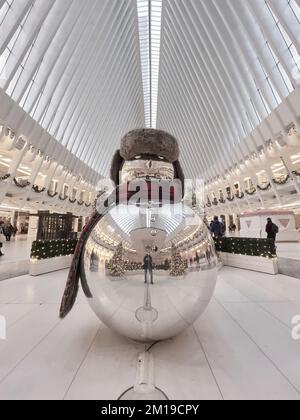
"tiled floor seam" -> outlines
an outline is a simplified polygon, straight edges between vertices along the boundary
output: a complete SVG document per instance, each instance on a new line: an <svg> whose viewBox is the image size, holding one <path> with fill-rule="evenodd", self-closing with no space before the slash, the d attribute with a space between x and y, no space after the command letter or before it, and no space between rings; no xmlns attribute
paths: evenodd
<svg viewBox="0 0 300 420"><path fill-rule="evenodd" d="M270 362L276 369L285 379L294 389L299 395L300 397L300 389L298 389L296 385L292 383L290 379L285 375L277 364L272 360L270 356L268 356L265 352L260 346L254 339L247 331L232 315L221 302L216 299L216 300L224 310L229 316L241 329L246 335L255 345L259 350Z"/></svg>

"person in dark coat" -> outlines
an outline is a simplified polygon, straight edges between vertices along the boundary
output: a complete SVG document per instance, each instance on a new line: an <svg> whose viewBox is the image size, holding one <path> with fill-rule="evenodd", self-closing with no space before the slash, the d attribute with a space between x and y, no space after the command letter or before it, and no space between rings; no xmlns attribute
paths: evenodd
<svg viewBox="0 0 300 420"><path fill-rule="evenodd" d="M151 282L152 285L153 283L153 261L151 256L148 252L144 258L144 267L145 279L145 283L146 285L148 281L147 276L148 272L150 274Z"/></svg>
<svg viewBox="0 0 300 420"><path fill-rule="evenodd" d="M279 230L276 224L274 224L271 218L268 218L267 224L266 227L267 238L270 239L272 239L276 241L276 237L279 231Z"/></svg>
<svg viewBox="0 0 300 420"><path fill-rule="evenodd" d="M3 247L3 240L2 238L6 239L3 237L5 237L4 232L4 223L2 222L0 222L0 257L4 255L2 251Z"/></svg>
<svg viewBox="0 0 300 420"><path fill-rule="evenodd" d="M12 225L10 224L12 223L7 223L9 224L5 225L4 230L4 234L6 238L6 239L9 243L11 239L12 234L13 236L14 229Z"/></svg>
<svg viewBox="0 0 300 420"><path fill-rule="evenodd" d="M211 233L212 233L214 237L222 237L223 235L223 228L222 224L219 220L217 216L213 218L215 219L211 225Z"/></svg>
<svg viewBox="0 0 300 420"><path fill-rule="evenodd" d="M235 233L237 229L236 225L233 223L231 225L230 223L229 230L230 233Z"/></svg>

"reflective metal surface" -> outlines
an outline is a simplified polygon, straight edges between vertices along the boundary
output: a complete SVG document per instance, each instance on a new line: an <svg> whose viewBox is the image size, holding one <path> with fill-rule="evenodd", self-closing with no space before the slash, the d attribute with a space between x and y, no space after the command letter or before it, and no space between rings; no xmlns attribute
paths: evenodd
<svg viewBox="0 0 300 420"><path fill-rule="evenodd" d="M169 205L140 207L120 205L114 208L99 222L87 242L83 256L82 273L83 279L91 293L90 305L97 315L106 325L122 335L137 341L150 342L168 339L180 333L195 321L203 312L212 298L217 278L217 260L212 238L201 218L190 208L181 204Z"/></svg>
<svg viewBox="0 0 300 420"><path fill-rule="evenodd" d="M174 180L174 168L172 163L169 163L163 160L162 161L156 160L147 159L147 160L137 157L136 160L129 161L125 161L122 170L122 183L130 181L136 179L144 179L148 178L153 179L159 179Z"/></svg>

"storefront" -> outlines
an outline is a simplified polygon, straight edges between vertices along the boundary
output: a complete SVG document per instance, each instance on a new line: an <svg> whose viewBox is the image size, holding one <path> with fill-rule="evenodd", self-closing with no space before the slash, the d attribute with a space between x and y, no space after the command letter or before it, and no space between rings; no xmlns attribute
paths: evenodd
<svg viewBox="0 0 300 420"><path fill-rule="evenodd" d="M12 209L8 209L10 208L5 209L1 208L3 209L0 209L0 222L6 223L10 223L15 227L17 228L17 234L20 235L27 235L29 227L30 215L28 212L23 212L18 210Z"/></svg>

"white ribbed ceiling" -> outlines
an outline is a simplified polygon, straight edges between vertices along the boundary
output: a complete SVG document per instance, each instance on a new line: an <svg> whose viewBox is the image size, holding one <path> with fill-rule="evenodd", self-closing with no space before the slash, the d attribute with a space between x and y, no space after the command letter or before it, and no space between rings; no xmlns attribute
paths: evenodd
<svg viewBox="0 0 300 420"><path fill-rule="evenodd" d="M262 122L300 83L299 71L300 67L300 0L163 0L162 29L158 113L158 127L171 131L181 141L182 161L187 176L192 177L203 176L205 180L213 178L231 168L245 156L240 151L240 142Z"/></svg>
<svg viewBox="0 0 300 420"><path fill-rule="evenodd" d="M0 87L35 120L70 151L102 175L108 175L112 155L118 147L121 136L131 129L144 126L143 88L140 67L140 56L136 0L0 0Z"/></svg>
<svg viewBox="0 0 300 420"><path fill-rule="evenodd" d="M245 156L240 150L240 144L300 83L300 0L71 0L0 0L0 87L22 108L60 143L94 170L104 176L108 174L111 158L123 134L131 129L148 125L166 129L179 139L182 151L181 160L188 177L202 176L207 180L224 173Z"/></svg>

